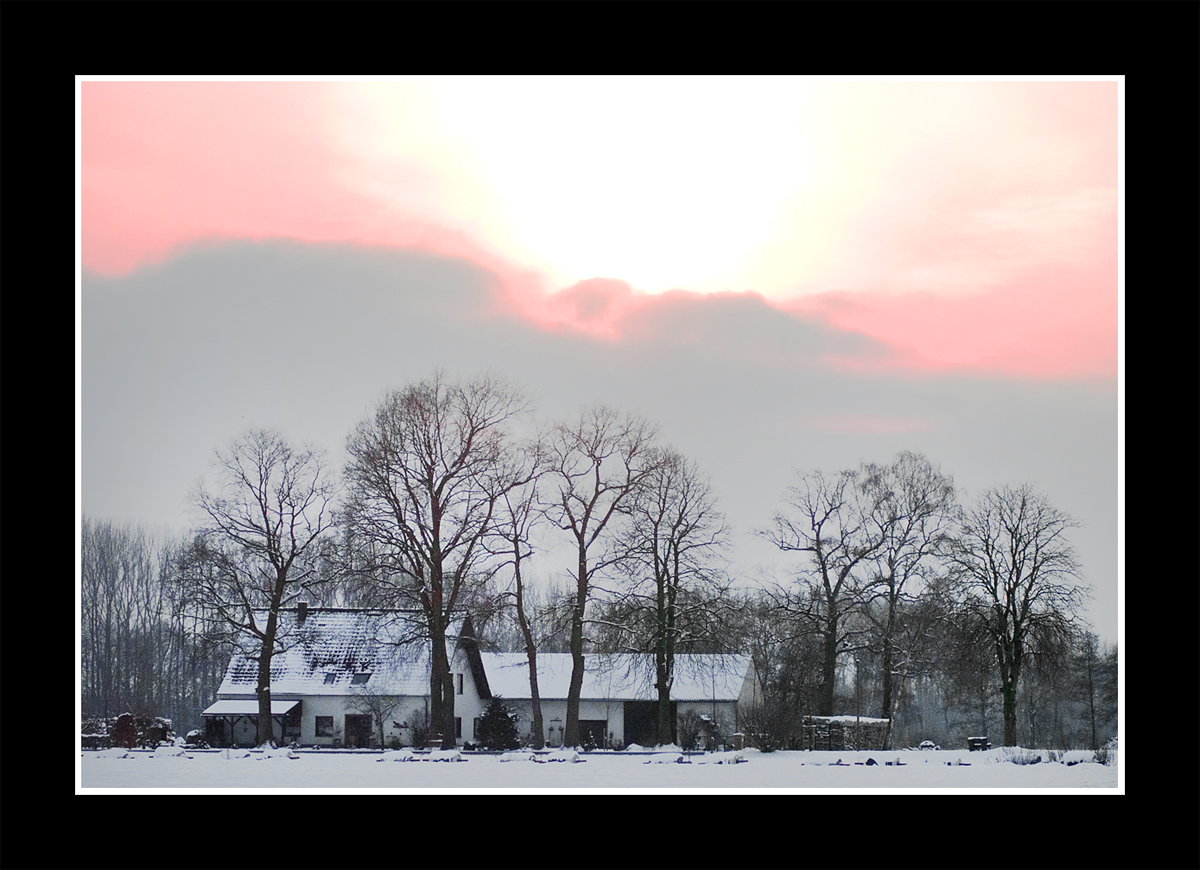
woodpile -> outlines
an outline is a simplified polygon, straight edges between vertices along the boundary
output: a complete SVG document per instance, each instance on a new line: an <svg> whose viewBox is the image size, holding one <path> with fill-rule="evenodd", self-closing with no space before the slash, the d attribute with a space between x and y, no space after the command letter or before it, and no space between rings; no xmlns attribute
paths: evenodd
<svg viewBox="0 0 1200 870"><path fill-rule="evenodd" d="M803 718L802 733L803 749L839 751L868 750L884 750L888 733L888 720L871 718L848 716L821 717L816 716L807 716Z"/></svg>

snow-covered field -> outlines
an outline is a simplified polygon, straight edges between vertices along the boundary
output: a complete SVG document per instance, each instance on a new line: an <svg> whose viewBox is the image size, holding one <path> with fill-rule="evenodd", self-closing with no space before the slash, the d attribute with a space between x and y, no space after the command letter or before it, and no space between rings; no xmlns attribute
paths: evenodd
<svg viewBox="0 0 1200 870"><path fill-rule="evenodd" d="M469 790L552 789L617 790L621 789L780 790L997 789L1124 790L1118 764L1068 763L1092 756L1087 752L1061 753L1061 760L1019 765L1008 760L1015 750L994 749L986 752L947 751L829 752L721 753L687 758L676 752L628 754L592 753L570 760L572 753L542 756L538 764L528 754L474 755L447 753L446 761L406 760L407 753L331 752L185 752L176 748L151 752L82 752L76 777L79 789L288 789L426 789ZM1020 750L1027 758L1039 753Z"/></svg>

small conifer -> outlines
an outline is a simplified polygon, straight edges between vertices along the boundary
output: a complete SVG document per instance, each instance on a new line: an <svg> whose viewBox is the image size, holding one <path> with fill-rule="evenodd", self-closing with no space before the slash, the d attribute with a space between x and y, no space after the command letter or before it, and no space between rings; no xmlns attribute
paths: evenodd
<svg viewBox="0 0 1200 870"><path fill-rule="evenodd" d="M520 743L516 717L503 703L498 696L492 699L481 719L477 737L484 748L491 750L507 750L519 748Z"/></svg>

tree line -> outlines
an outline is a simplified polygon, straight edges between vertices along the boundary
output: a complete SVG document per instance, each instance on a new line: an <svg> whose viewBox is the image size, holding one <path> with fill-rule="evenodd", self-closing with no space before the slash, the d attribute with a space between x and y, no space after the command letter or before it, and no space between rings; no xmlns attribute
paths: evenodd
<svg viewBox="0 0 1200 870"><path fill-rule="evenodd" d="M455 622L469 612L487 642L528 654L535 735L542 735L536 661L538 651L568 651L573 661L563 742L577 746L585 654L612 651L649 652L658 699L659 735L671 735L670 696L677 653L718 651L750 653L766 699L746 720L761 744L794 746L804 716L856 712L904 724L893 740L1000 725L1005 745L1036 737L1094 744L1115 729L1115 650L1103 650L1080 619L1087 593L1068 535L1075 523L1030 484L997 486L962 504L951 478L921 454L903 452L890 462L834 472L800 471L762 537L792 557L789 574L745 588L724 561L731 531L701 467L662 441L646 417L597 405L569 420L538 424L521 391L491 376L457 380L438 373L385 395L348 435L342 469L317 448L294 445L280 432L252 429L216 452L214 482L202 482L190 495L198 523L185 540L154 548L141 531L83 519L82 596L83 711L94 715L154 704L192 722L220 682L218 662L237 650L258 663L259 734L271 734L269 662L293 641L278 614L298 603L403 608L417 615L413 634L431 646L430 720L448 748L454 743L454 689L449 659ZM530 582L529 566L550 548L571 552L554 589Z"/></svg>
<svg viewBox="0 0 1200 870"><path fill-rule="evenodd" d="M176 568L187 543L167 540L140 527L84 517L81 522L80 555L80 699L84 720L99 720L84 731L89 732L126 711L147 717L162 716L189 728L201 726L200 711L214 700L233 648L203 630L204 620L185 598Z"/></svg>

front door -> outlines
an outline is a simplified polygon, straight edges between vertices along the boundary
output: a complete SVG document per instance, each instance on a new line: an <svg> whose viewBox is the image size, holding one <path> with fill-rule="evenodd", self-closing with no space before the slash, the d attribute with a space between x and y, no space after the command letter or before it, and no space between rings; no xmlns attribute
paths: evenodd
<svg viewBox="0 0 1200 870"><path fill-rule="evenodd" d="M345 746L350 747L365 748L369 746L372 734L372 720L370 715L353 715L347 714L345 718Z"/></svg>

